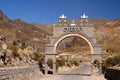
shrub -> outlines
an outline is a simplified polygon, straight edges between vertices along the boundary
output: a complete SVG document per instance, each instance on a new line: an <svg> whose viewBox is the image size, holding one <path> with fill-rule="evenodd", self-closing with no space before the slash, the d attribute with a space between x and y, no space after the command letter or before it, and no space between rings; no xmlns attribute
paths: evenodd
<svg viewBox="0 0 120 80"><path fill-rule="evenodd" d="M39 67L41 70L43 68L44 56L41 54L36 52L32 54L30 54L30 57L36 61L38 61Z"/></svg>
<svg viewBox="0 0 120 80"><path fill-rule="evenodd" d="M14 45L10 46L11 51L12 49L13 56L14 58L19 57L19 55L17 51L18 51L18 49L17 45Z"/></svg>
<svg viewBox="0 0 120 80"><path fill-rule="evenodd" d="M71 64L67 64L68 67L71 67Z"/></svg>
<svg viewBox="0 0 120 80"><path fill-rule="evenodd" d="M120 56L116 56L112 57L109 57L106 61L106 65L107 67L114 66L120 63Z"/></svg>
<svg viewBox="0 0 120 80"><path fill-rule="evenodd" d="M22 50L26 48L27 46L26 47L25 42L23 42L21 46L21 48Z"/></svg>
<svg viewBox="0 0 120 80"><path fill-rule="evenodd" d="M58 60L57 58L57 66L60 67L66 66L65 65L65 61L61 59L62 60Z"/></svg>
<svg viewBox="0 0 120 80"><path fill-rule="evenodd" d="M52 59L49 59L47 63L50 69L53 69L53 63Z"/></svg>
<svg viewBox="0 0 120 80"><path fill-rule="evenodd" d="M75 66L79 66L79 63L78 62L74 60L73 63Z"/></svg>

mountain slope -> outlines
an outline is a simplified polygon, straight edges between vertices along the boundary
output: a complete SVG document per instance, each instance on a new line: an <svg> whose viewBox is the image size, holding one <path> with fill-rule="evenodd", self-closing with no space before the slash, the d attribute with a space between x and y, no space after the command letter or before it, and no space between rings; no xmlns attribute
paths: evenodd
<svg viewBox="0 0 120 80"><path fill-rule="evenodd" d="M95 32L96 34L95 35L97 39L98 43L102 44L104 50L108 52L116 53L120 52L120 45L119 47L120 43L120 19L115 20L110 22L105 23L107 24L101 24L103 25L99 24L95 25L96 27L95 26L96 30Z"/></svg>
<svg viewBox="0 0 120 80"><path fill-rule="evenodd" d="M41 47L42 43L46 43L49 42L49 39L47 34L39 28L35 26L25 22L19 19L15 20L10 20L6 15L5 16L1 10L0 13L0 38L4 38L2 37L6 38L6 41L9 46L11 44L15 41L25 42L26 44L27 45L34 46L41 50L42 46Z"/></svg>

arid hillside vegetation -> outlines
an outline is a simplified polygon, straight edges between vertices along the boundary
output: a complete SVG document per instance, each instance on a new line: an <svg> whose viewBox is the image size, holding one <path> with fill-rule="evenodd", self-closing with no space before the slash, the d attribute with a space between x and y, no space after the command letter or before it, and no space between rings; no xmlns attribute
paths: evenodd
<svg viewBox="0 0 120 80"><path fill-rule="evenodd" d="M50 42L49 41L49 35L45 32L39 28L31 24L25 22L19 19L14 20L10 20L1 10L0 13L0 39L5 38L5 40L9 46L11 44L15 41L20 43L24 42L27 46L34 46L41 51L43 47L42 47L44 43Z"/></svg>
<svg viewBox="0 0 120 80"><path fill-rule="evenodd" d="M105 52L112 53L120 53L120 45L119 47L120 43L120 19L116 19L118 20L111 21L104 24L96 24L95 27L95 35L97 39L98 43L102 44L103 49Z"/></svg>

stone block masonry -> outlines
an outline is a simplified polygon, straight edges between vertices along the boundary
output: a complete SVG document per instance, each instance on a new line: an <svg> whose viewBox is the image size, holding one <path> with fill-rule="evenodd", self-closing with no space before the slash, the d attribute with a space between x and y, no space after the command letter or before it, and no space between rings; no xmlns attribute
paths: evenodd
<svg viewBox="0 0 120 80"><path fill-rule="evenodd" d="M40 72L39 67L40 66L35 65L37 66L33 66L21 67L12 67L4 68L0 68L0 80L38 80L44 75Z"/></svg>

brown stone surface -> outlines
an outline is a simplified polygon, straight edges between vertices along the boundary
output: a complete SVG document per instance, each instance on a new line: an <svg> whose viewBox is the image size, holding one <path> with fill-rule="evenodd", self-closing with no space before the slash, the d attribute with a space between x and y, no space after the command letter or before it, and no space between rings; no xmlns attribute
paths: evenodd
<svg viewBox="0 0 120 80"><path fill-rule="evenodd" d="M7 68L3 67L5 68L0 68L0 80L35 80L40 79L43 75L40 71L38 66L28 66L24 67L9 67Z"/></svg>

